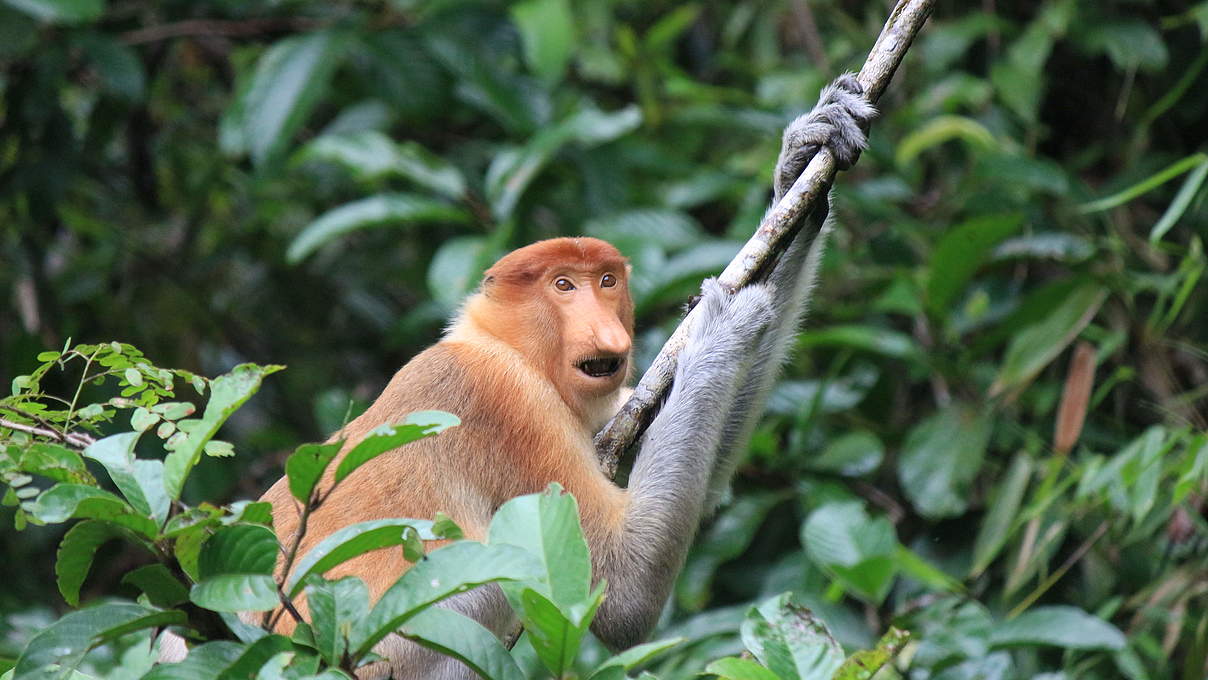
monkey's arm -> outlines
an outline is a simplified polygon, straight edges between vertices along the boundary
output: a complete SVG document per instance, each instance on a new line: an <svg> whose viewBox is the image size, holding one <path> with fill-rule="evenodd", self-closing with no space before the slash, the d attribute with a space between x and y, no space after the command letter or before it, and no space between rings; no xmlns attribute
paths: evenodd
<svg viewBox="0 0 1208 680"><path fill-rule="evenodd" d="M750 286L730 295L712 279L703 286L701 322L694 329L680 359L673 387L662 410L644 435L628 488L628 498L621 525L611 532L604 545L592 547L595 578L607 580L609 590L593 624L594 633L611 648L622 648L641 642L656 623L700 520L708 482L722 434L720 424L724 422L747 369L746 364L772 317L769 294L764 285Z"/></svg>
<svg viewBox="0 0 1208 680"><path fill-rule="evenodd" d="M706 511L713 511L727 491L730 479L755 426L762 415L767 398L806 310L820 260L830 228L828 203L810 213L788 249L782 254L767 281L773 297L773 321L764 335L728 416L719 447L718 460L710 479ZM810 112L795 119L785 130L780 154L773 177L774 205L783 197L812 158L823 146L830 149L840 169L850 168L866 145L865 130L876 111L863 96L861 87L852 74L844 74L822 90L817 104Z"/></svg>

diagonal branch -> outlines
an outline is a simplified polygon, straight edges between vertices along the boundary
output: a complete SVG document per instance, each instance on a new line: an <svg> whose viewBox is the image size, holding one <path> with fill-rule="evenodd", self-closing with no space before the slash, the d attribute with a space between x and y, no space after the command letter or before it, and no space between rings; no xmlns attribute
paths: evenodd
<svg viewBox="0 0 1208 680"><path fill-rule="evenodd" d="M790 190L764 218L758 229L719 277L720 284L736 290L748 284L784 251L804 222L803 217L824 199L836 173L835 161L825 146L813 158ZM694 311L686 316L637 385L631 398L596 437L597 451L601 466L610 478L614 477L620 456L629 448L649 423L670 387L676 366L678 354L698 316ZM857 77L871 103L876 103L935 4L935 0L899 0Z"/></svg>

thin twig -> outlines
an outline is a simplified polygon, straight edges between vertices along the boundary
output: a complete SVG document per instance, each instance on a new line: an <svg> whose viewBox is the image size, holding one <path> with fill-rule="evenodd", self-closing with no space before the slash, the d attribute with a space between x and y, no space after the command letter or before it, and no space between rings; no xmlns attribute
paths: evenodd
<svg viewBox="0 0 1208 680"><path fill-rule="evenodd" d="M184 37L201 36L246 37L269 33L306 30L322 25L317 20L299 17L273 17L237 21L196 19L146 27L126 32L121 35L121 39L128 45L136 45Z"/></svg>
<svg viewBox="0 0 1208 680"><path fill-rule="evenodd" d="M0 427L6 428L55 440L77 449L83 450L95 442L95 438L89 435L77 432L65 432L18 423L0 417Z"/></svg>
<svg viewBox="0 0 1208 680"><path fill-rule="evenodd" d="M764 218L758 229L719 277L718 282L733 291L752 282L791 242L806 215L825 198L836 172L835 160L825 146L813 158L790 190ZM597 454L602 468L611 478L615 476L618 461L648 424L671 385L679 353L699 315L694 309L683 320L637 385L631 398L596 437ZM857 77L869 101L875 103L884 91L914 38L933 9L935 0L899 0Z"/></svg>

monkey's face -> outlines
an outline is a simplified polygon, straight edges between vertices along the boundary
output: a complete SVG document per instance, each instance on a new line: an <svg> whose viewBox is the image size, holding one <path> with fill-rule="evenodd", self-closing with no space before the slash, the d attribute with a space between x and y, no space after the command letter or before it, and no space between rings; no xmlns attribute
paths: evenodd
<svg viewBox="0 0 1208 680"><path fill-rule="evenodd" d="M562 341L560 362L566 381L583 397L592 398L614 391L624 383L629 373L632 342L632 306L627 285L627 271L622 267L606 266L592 269L559 268L549 272L543 293L556 313Z"/></svg>

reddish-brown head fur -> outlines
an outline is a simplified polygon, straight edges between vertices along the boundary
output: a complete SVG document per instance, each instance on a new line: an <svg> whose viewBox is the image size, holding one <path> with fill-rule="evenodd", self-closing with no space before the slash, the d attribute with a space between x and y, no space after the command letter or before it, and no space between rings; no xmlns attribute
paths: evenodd
<svg viewBox="0 0 1208 680"><path fill-rule="evenodd" d="M633 306L628 287L629 266L626 259L612 245L594 238L557 238L538 242L507 254L486 271L479 294L467 304L466 314L481 328L520 351L537 365L575 412L585 417L595 400L609 396L622 386L630 370L630 354L633 331Z"/></svg>

